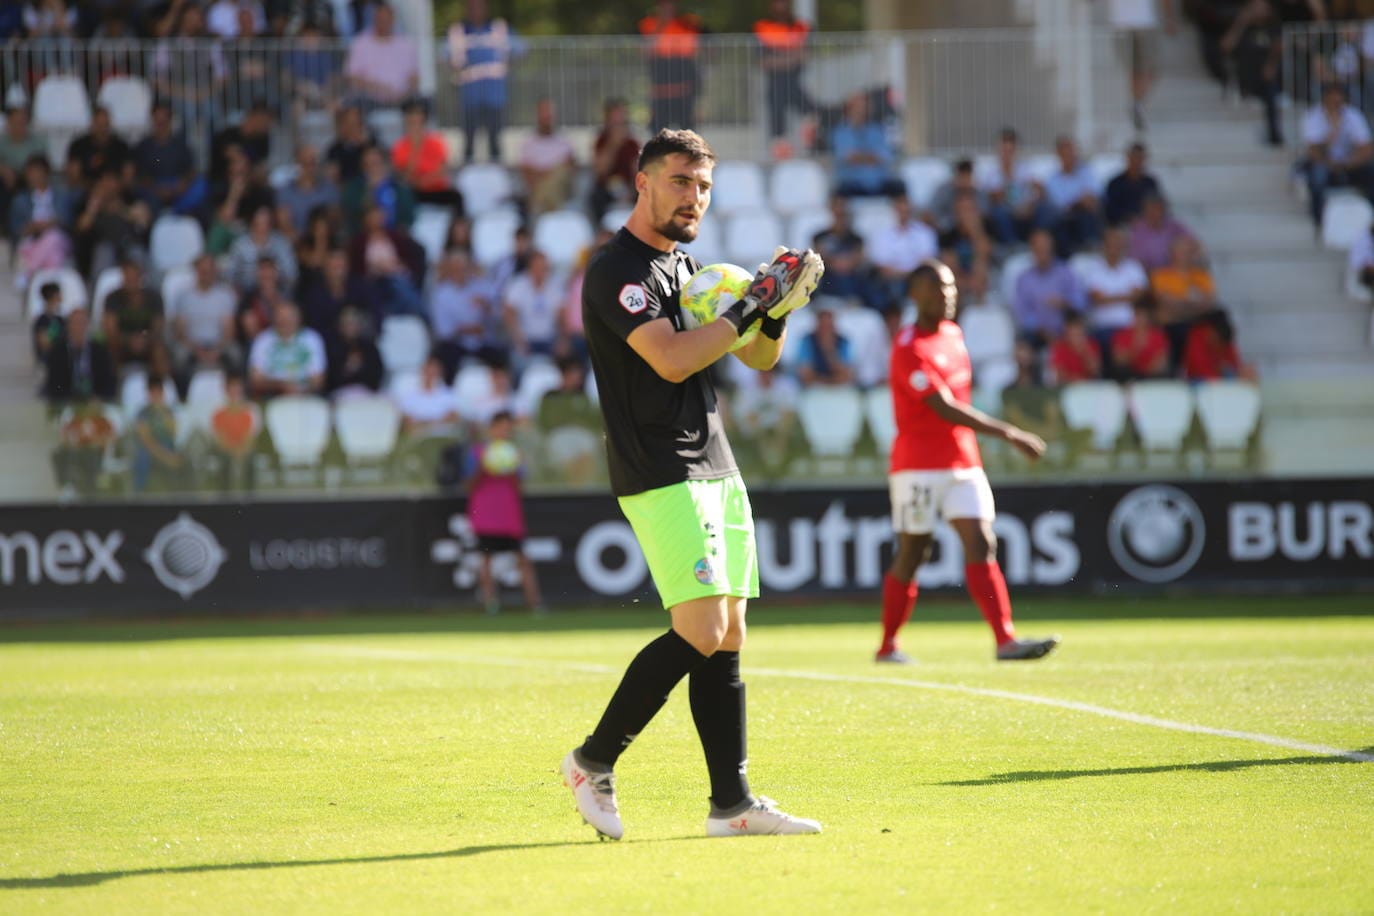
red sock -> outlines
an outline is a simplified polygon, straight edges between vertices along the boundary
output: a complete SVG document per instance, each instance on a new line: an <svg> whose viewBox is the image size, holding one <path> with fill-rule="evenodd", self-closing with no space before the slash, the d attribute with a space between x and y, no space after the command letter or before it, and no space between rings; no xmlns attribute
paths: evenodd
<svg viewBox="0 0 1374 916"><path fill-rule="evenodd" d="M1014 639L1011 605L1005 580L998 562L994 559L984 563L970 563L965 565L966 587L993 632L999 646Z"/></svg>
<svg viewBox="0 0 1374 916"><path fill-rule="evenodd" d="M882 615L883 639L880 652L885 653L894 651L896 647L896 637L899 630L909 619L913 611L918 589L916 581L902 582L889 574L884 576L882 591Z"/></svg>

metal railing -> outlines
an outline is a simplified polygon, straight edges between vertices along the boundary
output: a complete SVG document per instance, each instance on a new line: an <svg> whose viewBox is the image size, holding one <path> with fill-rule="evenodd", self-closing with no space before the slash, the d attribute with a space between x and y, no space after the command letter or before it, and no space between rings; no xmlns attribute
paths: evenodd
<svg viewBox="0 0 1374 916"><path fill-rule="evenodd" d="M1090 151L1111 143L1111 129L1126 110L1126 79L1111 31L1095 29L1071 7L1056 5L1063 20L1034 29L820 34L812 36L796 80L769 74L752 35L711 35L700 38L687 108L695 125L725 157L765 160L773 155L777 131L799 152L810 146L813 126L823 151L828 128L839 121L846 97L865 91L881 106L895 146L905 154L951 154L989 147L1001 126L1016 126L1028 147L1049 147L1058 134L1074 135ZM270 106L285 151L304 138L318 143L332 135L332 112L340 104L359 97L346 74L350 44L336 39L221 41L172 39L158 41L28 42L0 48L0 90L8 101L33 97L45 77L71 75L93 103L112 76L143 80L157 97L171 101L188 136L200 148L211 132L235 120L258 99ZM645 43L637 37L521 38L510 61L503 121L508 132L530 129L539 98L553 99L563 128L590 133L600 124L603 101L614 96L627 100L634 125L642 135L652 124L654 83ZM462 94L448 60L447 42L441 37L419 47L418 61L434 61L433 72L419 74L419 85L435 87L431 100L439 127L461 130L465 115ZM391 106L364 99L383 135L399 129Z"/></svg>
<svg viewBox="0 0 1374 916"><path fill-rule="evenodd" d="M1349 103L1369 117L1374 116L1374 19L1362 21L1316 23L1285 26L1283 30L1279 84L1288 103L1284 116L1285 136L1290 147L1303 148L1302 121L1310 109L1320 104L1322 87L1331 82L1344 87ZM1260 55L1256 52L1254 62L1247 65L1252 72L1259 64Z"/></svg>

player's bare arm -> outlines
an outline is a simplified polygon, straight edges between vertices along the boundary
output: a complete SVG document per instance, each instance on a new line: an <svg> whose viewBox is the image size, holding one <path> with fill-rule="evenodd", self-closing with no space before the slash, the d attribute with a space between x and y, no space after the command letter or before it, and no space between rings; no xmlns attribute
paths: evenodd
<svg viewBox="0 0 1374 916"><path fill-rule="evenodd" d="M734 345L739 336L733 324L724 318L698 328L677 332L668 318L660 318L636 328L625 340L631 347L661 377L670 382L679 383L716 362Z"/></svg>
<svg viewBox="0 0 1374 916"><path fill-rule="evenodd" d="M972 406L953 400L945 390L933 391L924 401L938 415L949 422L972 428L977 432L1003 439L1011 444L1032 460L1038 460L1043 454L1047 445L1041 437L1015 426L992 417Z"/></svg>

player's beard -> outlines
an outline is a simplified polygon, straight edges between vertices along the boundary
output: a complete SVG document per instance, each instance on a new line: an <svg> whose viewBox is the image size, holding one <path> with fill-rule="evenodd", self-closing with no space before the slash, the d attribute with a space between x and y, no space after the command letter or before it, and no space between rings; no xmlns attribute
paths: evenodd
<svg viewBox="0 0 1374 916"><path fill-rule="evenodd" d="M678 216L678 210L674 209L661 224L655 226L654 230L663 237L679 243L690 243L696 239L700 225L700 217L693 223L685 226L675 222Z"/></svg>

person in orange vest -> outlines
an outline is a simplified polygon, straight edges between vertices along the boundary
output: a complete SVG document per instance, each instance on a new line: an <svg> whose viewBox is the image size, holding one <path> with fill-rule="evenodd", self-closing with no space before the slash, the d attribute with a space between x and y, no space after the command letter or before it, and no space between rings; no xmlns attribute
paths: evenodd
<svg viewBox="0 0 1374 916"><path fill-rule="evenodd" d="M803 124L803 144L808 147L814 145L815 126L813 118L817 106L801 85L801 73L805 62L806 44L811 28L810 24L793 14L791 0L770 0L768 15L756 21L753 30L760 46L760 62L767 79L767 99L769 122L769 136L773 144L775 155L785 152L786 116L789 108L795 108L808 119Z"/></svg>
<svg viewBox="0 0 1374 916"><path fill-rule="evenodd" d="M463 19L452 24L446 34L452 80L458 88L464 135L464 164L473 162L477 134L480 128L487 132L489 160L498 163L502 160L501 137L508 101L507 82L510 60L523 52L523 46L505 19L490 17L486 0L467 0Z"/></svg>
<svg viewBox="0 0 1374 916"><path fill-rule="evenodd" d="M700 85L697 59L700 35L705 31L700 18L696 14L681 13L675 0L660 0L651 12L639 21L638 30L648 41L646 52L649 64L651 111L650 133L655 133L664 128L694 129L695 124L695 108Z"/></svg>

